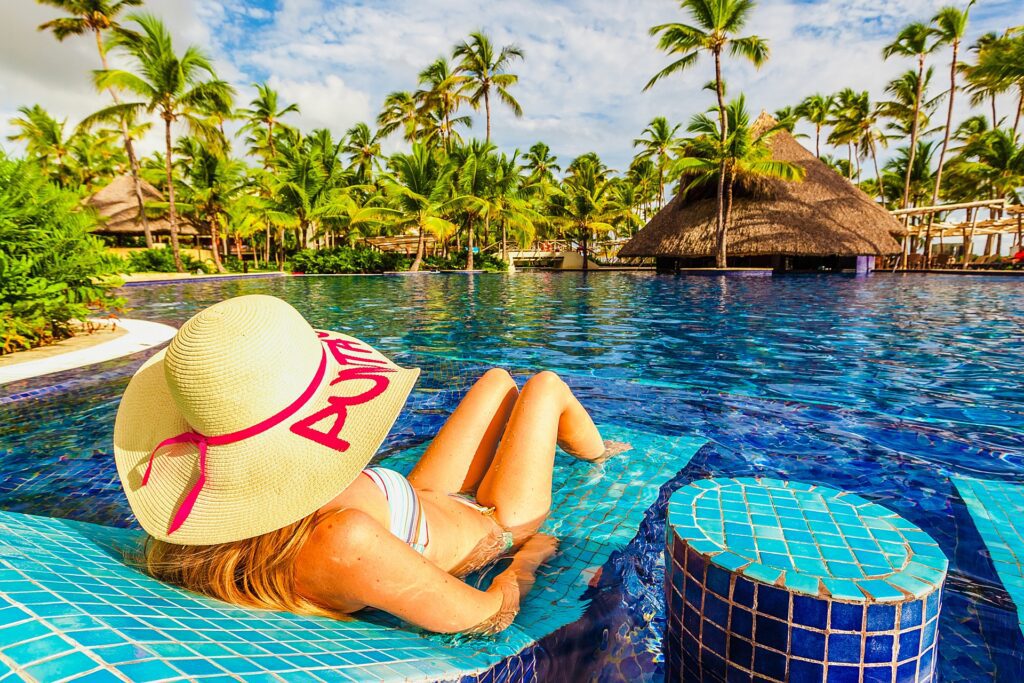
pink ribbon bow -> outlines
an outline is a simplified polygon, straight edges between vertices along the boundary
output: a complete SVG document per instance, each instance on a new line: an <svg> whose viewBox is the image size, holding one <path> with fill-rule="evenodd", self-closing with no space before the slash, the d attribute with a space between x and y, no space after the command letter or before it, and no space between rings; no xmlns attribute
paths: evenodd
<svg viewBox="0 0 1024 683"><path fill-rule="evenodd" d="M150 478L155 457L161 449L178 444L187 443L196 444L199 455L199 477L176 511L168 528L168 535L174 533L188 518L206 482L206 455L209 447L234 443L250 438L270 429L292 416L313 397L323 380L326 372L327 362L326 349L322 347L322 356L319 367L313 379L302 395L286 408L255 425L232 433L214 436L206 436L195 431L190 430L164 440L155 446L150 453L146 470L140 485L145 486Z"/></svg>

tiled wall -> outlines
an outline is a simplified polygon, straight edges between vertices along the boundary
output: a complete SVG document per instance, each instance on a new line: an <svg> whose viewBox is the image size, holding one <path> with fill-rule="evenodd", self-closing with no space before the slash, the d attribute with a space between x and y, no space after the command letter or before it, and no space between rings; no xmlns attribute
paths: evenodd
<svg viewBox="0 0 1024 683"><path fill-rule="evenodd" d="M665 640L668 681L722 680L727 682L752 680L838 683L871 682L904 683L912 681L928 682L933 680L941 588L920 599L899 603L852 603L792 594L786 590L752 581L707 562L682 539L676 538L669 528L671 543L666 553L666 587L669 621Z"/></svg>

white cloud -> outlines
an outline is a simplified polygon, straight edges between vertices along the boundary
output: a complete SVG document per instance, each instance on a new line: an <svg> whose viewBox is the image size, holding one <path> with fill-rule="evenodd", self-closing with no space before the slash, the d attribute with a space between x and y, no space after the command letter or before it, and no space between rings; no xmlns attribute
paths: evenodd
<svg viewBox="0 0 1024 683"><path fill-rule="evenodd" d="M250 98L253 80L270 80L285 100L299 102L303 112L297 122L307 129L324 125L339 134L357 120L371 121L388 91L416 88L416 72L472 30L483 27L500 44L516 41L526 52L526 60L514 66L521 79L513 91L525 110L525 118L515 119L505 106L494 105L493 137L504 149L523 148L543 138L564 161L585 151L597 151L614 167L623 168L632 154L631 140L658 114L682 123L712 103L711 95L700 88L711 76L711 64L703 58L694 70L641 92L649 77L668 62L647 32L653 24L685 19L674 0L569 0L559 3L541 0L481 4L467 0L376 0L372 3L335 0L279 0L275 4L232 0L148 0L148 9L166 19L179 45L199 42L214 55L220 74L237 85L243 105ZM912 65L906 61L881 59L881 47L908 20L927 20L944 0L761 0L746 29L770 40L773 57L761 71L729 59L724 70L732 93L746 92L751 109L775 109L815 92L832 92L848 85L881 97L885 82ZM56 12L25 0L16 4L7 0L0 8L0 135L9 133L8 120L18 105L38 102L73 121L107 102L90 87L87 73L97 60L89 39L71 39L60 45L34 27ZM1024 23L1024 4L1017 0L982 0L975 7L971 35ZM945 54L935 56L937 88L947 59ZM483 136L483 122L479 112L472 133ZM385 149L394 149L399 143L390 139Z"/></svg>
<svg viewBox="0 0 1024 683"><path fill-rule="evenodd" d="M298 103L301 114L300 120L305 128L329 128L338 138L355 123L368 120L372 117L369 96L364 92L350 88L341 78L335 75L328 75L322 80L314 80L302 81L290 80L274 75L268 81L271 86L278 91L284 101Z"/></svg>

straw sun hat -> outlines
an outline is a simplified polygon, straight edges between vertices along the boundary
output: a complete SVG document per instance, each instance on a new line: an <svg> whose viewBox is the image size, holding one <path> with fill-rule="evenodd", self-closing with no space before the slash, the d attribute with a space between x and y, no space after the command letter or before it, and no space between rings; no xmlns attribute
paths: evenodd
<svg viewBox="0 0 1024 683"><path fill-rule="evenodd" d="M167 348L149 359L134 375L123 396L115 423L114 452L118 473L132 509L142 527L153 537L181 545L209 545L254 537L286 526L316 511L348 486L371 459L399 415L420 371L400 368L366 343L342 333L315 331L292 306L277 298L258 295L238 297L216 304L194 316L177 333Z"/></svg>

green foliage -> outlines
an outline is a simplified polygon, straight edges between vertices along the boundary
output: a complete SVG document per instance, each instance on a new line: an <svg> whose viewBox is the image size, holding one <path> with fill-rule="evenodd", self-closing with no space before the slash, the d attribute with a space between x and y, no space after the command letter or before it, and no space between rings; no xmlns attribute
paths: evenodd
<svg viewBox="0 0 1024 683"><path fill-rule="evenodd" d="M381 273L388 271L406 270L411 260L401 254L380 252L372 249L342 246L329 249L316 250L306 249L298 252L292 258L291 271L309 274Z"/></svg>
<svg viewBox="0 0 1024 683"><path fill-rule="evenodd" d="M128 266L131 272L156 272L165 273L176 272L175 264L172 250L163 248L153 248L129 253ZM182 252L181 256L185 271L195 273L198 269L208 274L214 271L208 264L197 260Z"/></svg>
<svg viewBox="0 0 1024 683"><path fill-rule="evenodd" d="M117 272L119 260L107 254L101 241L87 232L94 222L90 215L78 209L78 195L48 183L34 163L9 160L0 153L0 354L46 343L71 335L71 320L87 318L93 310L114 308L121 302L111 295L111 288L120 283L107 277Z"/></svg>

